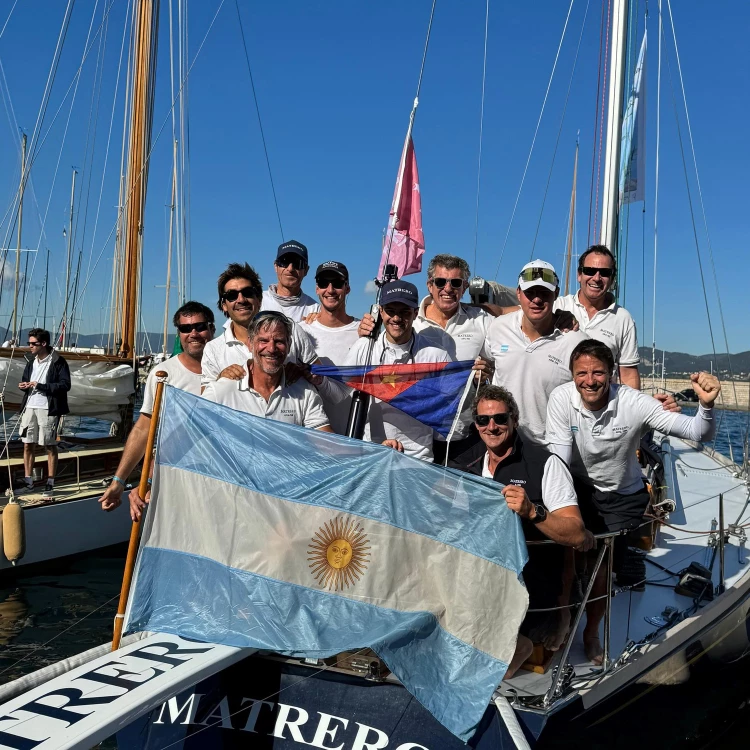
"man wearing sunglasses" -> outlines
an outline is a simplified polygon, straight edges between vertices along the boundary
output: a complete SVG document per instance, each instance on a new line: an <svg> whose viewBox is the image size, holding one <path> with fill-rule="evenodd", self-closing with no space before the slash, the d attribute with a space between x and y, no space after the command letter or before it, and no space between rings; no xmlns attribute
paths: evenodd
<svg viewBox="0 0 750 750"><path fill-rule="evenodd" d="M529 560L523 573L530 597L530 609L561 607L568 603L569 595L563 580L565 550L560 545L590 550L594 543L593 535L585 529L578 506L572 478L566 464L543 447L524 440L517 430L519 422L519 408L512 394L504 388L491 385L480 386L474 404L474 420L481 442L448 465L504 484L502 494L508 507L521 518L526 540L552 539L558 545L530 545ZM568 629L570 617L568 609L548 613L530 613L522 624L517 649L508 672L515 672L532 652L532 642L541 642L552 650L558 649Z"/></svg>
<svg viewBox="0 0 750 750"><path fill-rule="evenodd" d="M299 322L303 320L310 314L318 311L319 305L314 299L302 291L301 284L308 271L308 251L305 245L294 240L290 240L281 244L278 248L275 264L277 279L277 284L269 286L267 290L263 292L261 310L274 310L282 313L295 322Z"/></svg>
<svg viewBox="0 0 750 750"><path fill-rule="evenodd" d="M336 261L327 261L318 266L315 276L316 292L320 302L320 311L312 322L300 322L299 326L313 338L319 363L327 365L343 365L350 349L358 338L357 328L360 321L348 314L346 308L346 299L350 291L348 270L344 264ZM351 403L351 392L349 388L327 378L317 380L317 386L330 420L333 431L345 435Z"/></svg>
<svg viewBox="0 0 750 750"><path fill-rule="evenodd" d="M247 346L249 324L260 311L263 292L260 277L249 264L231 263L218 279L218 308L227 318L223 332L206 346L202 362L203 386L220 378L239 380L246 375L245 366L251 354ZM294 322L292 334L292 344L287 361L311 365L316 359L313 339Z"/></svg>
<svg viewBox="0 0 750 750"><path fill-rule="evenodd" d="M34 328L29 331L28 338L29 354L25 356L27 361L19 388L24 392L21 408L20 434L24 447L24 484L20 492L33 491L34 446L45 446L48 462L48 478L42 496L51 498L54 493L54 482L58 459L56 443L60 417L68 413L67 392L72 388L68 363L50 345L50 332L40 328Z"/></svg>
<svg viewBox="0 0 750 750"><path fill-rule="evenodd" d="M556 299L555 310L564 310L574 315L579 325L579 330L586 332L589 336L607 344L613 353L620 382L640 391L640 379L638 367L640 361L635 323L629 312L614 301L614 296L610 291L616 279L617 273L615 258L608 248L602 245L592 245L580 256L577 277L580 287L578 292Z"/></svg>
<svg viewBox="0 0 750 750"><path fill-rule="evenodd" d="M195 301L189 301L180 307L173 316L173 323L176 327L182 349L179 355L170 357L152 368L147 377L139 417L129 435L115 475L100 501L104 511L112 511L120 505L126 482L138 463L144 456L150 427L157 382L156 371L166 371L168 384L196 395L200 395L201 381L201 362L206 345L214 336L214 314L207 306ZM145 502L139 497L136 485L130 491L129 497L131 518L134 522L140 518Z"/></svg>
<svg viewBox="0 0 750 750"><path fill-rule="evenodd" d="M559 292L559 281L553 265L541 260L534 260L523 267L518 279L517 293L520 309L493 319L488 332L487 345L495 364L493 384L505 387L517 398L520 409L519 431L525 440L544 445L547 404L550 395L556 387L572 380L568 366L570 354L577 344L588 337L585 333L574 331L564 333L556 326L553 306Z"/></svg>

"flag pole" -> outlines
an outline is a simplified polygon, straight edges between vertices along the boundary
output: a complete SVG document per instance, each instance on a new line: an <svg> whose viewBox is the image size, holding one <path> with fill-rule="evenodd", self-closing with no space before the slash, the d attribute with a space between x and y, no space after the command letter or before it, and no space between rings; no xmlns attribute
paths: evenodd
<svg viewBox="0 0 750 750"><path fill-rule="evenodd" d="M124 620L140 538L140 520L135 520L132 524L117 613L115 619L112 643L112 651L116 651L120 645L124 624ZM153 408L138 491L141 498L144 498L148 490L148 481L153 461L153 452L164 386L168 375L164 370L156 372L157 382Z"/></svg>

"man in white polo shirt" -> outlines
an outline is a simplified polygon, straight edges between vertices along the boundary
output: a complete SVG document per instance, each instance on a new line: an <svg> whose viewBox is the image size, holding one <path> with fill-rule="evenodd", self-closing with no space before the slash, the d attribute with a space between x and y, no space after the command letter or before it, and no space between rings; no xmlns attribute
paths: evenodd
<svg viewBox="0 0 750 750"><path fill-rule="evenodd" d="M348 270L344 264L336 261L327 261L318 266L315 277L317 295L320 301L320 311L312 322L300 322L298 326L314 340L318 363L325 365L343 365L350 349L358 339L357 328L360 320L348 314L346 308L346 299L350 291ZM321 396L333 430L339 434L346 434L348 420L351 403L351 388L330 379L310 379L319 383L318 390Z"/></svg>
<svg viewBox="0 0 750 750"><path fill-rule="evenodd" d="M313 386L303 379L287 384L284 367L292 336L293 322L277 311L264 311L257 315L248 325L248 346L252 356L246 363L247 372L240 381L222 378L207 385L203 392L203 398L255 416L324 431L332 432L320 397Z"/></svg>
<svg viewBox="0 0 750 750"><path fill-rule="evenodd" d="M309 269L308 252L306 246L294 239L280 244L274 266L277 274L277 284L273 284L262 294L261 310L274 310L284 314L295 322L299 322L303 320L310 314L318 311L319 305L314 299L302 291L301 284Z"/></svg>
<svg viewBox="0 0 750 750"><path fill-rule="evenodd" d="M353 345L347 357L345 365L370 365L449 362L451 358L446 350L438 347L423 335L414 331L413 327L419 305L418 289L411 283L398 280L384 284L381 289L380 308L384 329L373 344L369 337L362 337ZM433 461L433 430L394 407L373 397L370 403L364 437L365 441L380 442L402 451L408 455L427 461Z"/></svg>
<svg viewBox="0 0 750 750"><path fill-rule="evenodd" d="M580 256L577 276L580 288L577 292L557 299L555 303L555 311L564 310L574 315L579 325L579 330L607 344L612 351L618 370L619 382L640 391L640 379L638 367L640 361L635 323L629 312L614 301L614 296L610 291L617 277L615 257L604 245L592 245Z"/></svg>
<svg viewBox="0 0 750 750"><path fill-rule="evenodd" d="M520 413L519 431L525 439L544 445L544 437L548 398L555 388L571 379L569 367L570 354L578 343L588 337L582 332L562 333L555 325L553 306L559 292L559 281L553 265L541 260L535 260L525 265L519 275L517 295L521 309L494 319L490 326L487 337L487 346L496 366L492 384L502 386L511 392L518 402Z"/></svg>
<svg viewBox="0 0 750 750"><path fill-rule="evenodd" d="M249 264L231 263L218 279L218 308L228 318L220 335L206 345L202 362L202 386L220 378L240 379L246 374L245 365L251 354L247 347L247 327L261 308L262 287L260 277ZM315 348L311 337L295 323L292 332L292 347L287 361L311 365L316 359Z"/></svg>

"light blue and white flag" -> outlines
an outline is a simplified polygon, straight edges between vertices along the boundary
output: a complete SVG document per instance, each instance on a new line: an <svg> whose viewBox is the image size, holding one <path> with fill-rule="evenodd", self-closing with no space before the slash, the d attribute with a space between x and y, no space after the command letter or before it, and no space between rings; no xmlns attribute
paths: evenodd
<svg viewBox="0 0 750 750"><path fill-rule="evenodd" d="M621 205L645 200L645 147L646 141L645 130L646 110L646 61L647 35L645 31L634 75L633 87L629 97L622 124L619 191Z"/></svg>
<svg viewBox="0 0 750 750"><path fill-rule="evenodd" d="M521 576L527 553L520 521L507 507L495 482L413 459L383 446L250 416L167 386L160 427L152 499L146 518L125 629L156 631L219 644L270 650L297 657L327 658L343 651L371 647L408 689L440 722L465 741L472 735L510 661L529 600Z"/></svg>

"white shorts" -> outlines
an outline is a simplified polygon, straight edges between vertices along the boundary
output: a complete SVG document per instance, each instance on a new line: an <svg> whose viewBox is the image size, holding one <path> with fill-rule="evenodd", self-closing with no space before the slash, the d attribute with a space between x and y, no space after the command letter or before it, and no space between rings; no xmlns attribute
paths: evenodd
<svg viewBox="0 0 750 750"><path fill-rule="evenodd" d="M57 433L59 417L55 416L48 416L48 409L36 408L26 408L22 416L20 426L20 434L23 443L50 446L55 445L57 441Z"/></svg>

